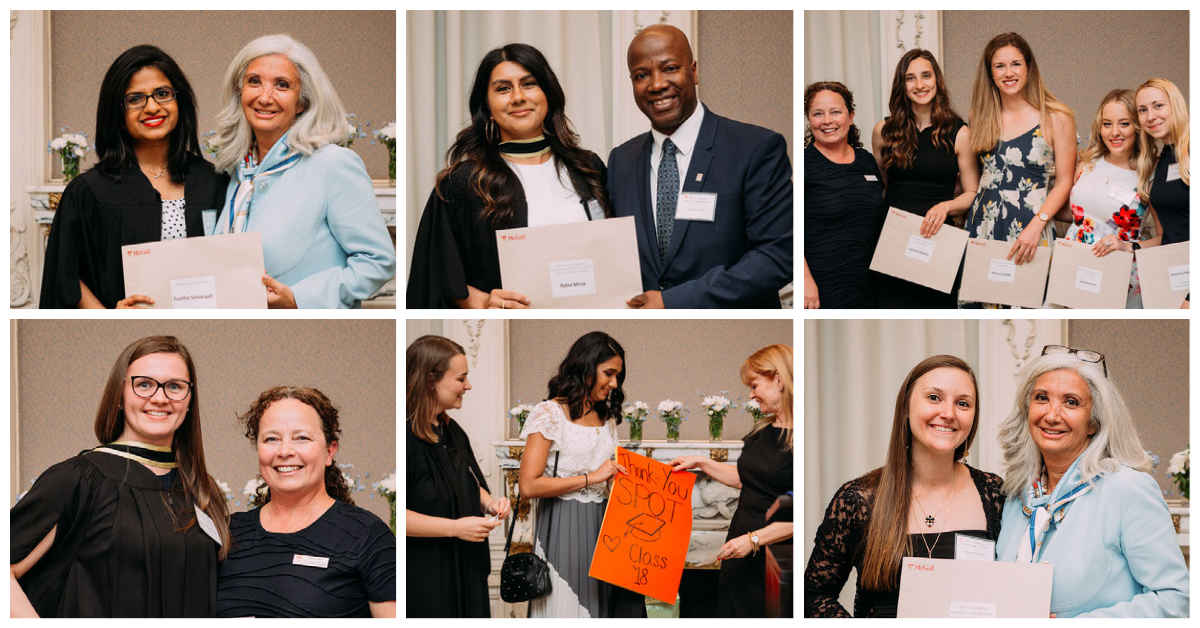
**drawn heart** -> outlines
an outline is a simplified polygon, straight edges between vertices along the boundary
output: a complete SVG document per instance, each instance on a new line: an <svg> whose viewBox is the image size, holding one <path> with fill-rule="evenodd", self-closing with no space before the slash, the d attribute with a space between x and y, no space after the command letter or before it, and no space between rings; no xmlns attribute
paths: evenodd
<svg viewBox="0 0 1200 628"><path fill-rule="evenodd" d="M603 543L612 553L619 545L622 539L618 536L614 537L614 536L603 535Z"/></svg>

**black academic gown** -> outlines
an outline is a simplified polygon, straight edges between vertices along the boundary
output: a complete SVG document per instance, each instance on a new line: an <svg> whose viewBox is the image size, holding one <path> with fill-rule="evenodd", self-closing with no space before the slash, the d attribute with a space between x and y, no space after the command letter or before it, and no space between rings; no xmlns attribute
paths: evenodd
<svg viewBox="0 0 1200 628"><path fill-rule="evenodd" d="M488 617L490 613L487 580L490 570L490 558L487 542L469 542L454 537L446 538L406 537L407 589L406 616L410 618L429 617ZM411 422L407 422L405 509L425 515L449 519L483 515L479 489L488 490L466 434L452 419L444 419L444 426L439 430L439 442L435 444L419 439L412 431Z"/></svg>
<svg viewBox="0 0 1200 628"><path fill-rule="evenodd" d="M125 295L120 247L127 245L161 240L162 212L161 196L142 172L136 168L127 170L119 182L93 168L72 180L63 193L50 230L46 251L39 308L75 308L82 297L78 281L83 281L104 306L112 309ZM204 236L202 210L219 210L223 204L228 177L217 173L211 163L195 155L189 160L185 183L185 218L188 237Z"/></svg>
<svg viewBox="0 0 1200 628"><path fill-rule="evenodd" d="M10 510L10 561L15 564L25 559L55 526L55 540L46 554L17 581L41 617L214 617L218 546L197 524L186 528L196 515L177 478L169 493L163 491L159 477L137 462L103 452L89 451L46 469L28 492Z"/></svg>
<svg viewBox="0 0 1200 628"><path fill-rule="evenodd" d="M470 178L474 168L472 162L461 162L443 182L441 198L436 189L431 193L421 217L415 241L406 294L406 308L456 308L454 301L467 298L469 285L487 293L502 286L496 236L498 230L528 227L528 206L522 186L515 176L510 179L509 187L513 200L513 215L510 223L500 227L480 218L486 204L472 189ZM593 198L583 177L573 171L569 171L572 186L580 196L588 218L587 205ZM601 188L606 185L606 170L601 158L591 153L592 167L599 171Z"/></svg>

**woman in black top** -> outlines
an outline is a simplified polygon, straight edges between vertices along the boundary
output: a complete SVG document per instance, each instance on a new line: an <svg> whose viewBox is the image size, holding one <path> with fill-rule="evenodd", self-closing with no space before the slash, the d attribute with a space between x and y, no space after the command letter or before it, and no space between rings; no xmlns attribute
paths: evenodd
<svg viewBox="0 0 1200 628"><path fill-rule="evenodd" d="M1147 81L1136 91L1136 107L1142 131L1138 141L1142 143L1142 158L1138 159L1139 193L1150 202L1152 212L1161 232L1161 241L1149 240L1141 242L1141 247L1190 241L1189 203L1190 177L1189 144L1190 140L1189 115L1186 102L1178 87L1169 81L1155 78ZM1152 145L1162 142L1162 153L1152 150Z"/></svg>
<svg viewBox="0 0 1200 628"><path fill-rule="evenodd" d="M854 617L895 617L899 591L900 570L904 556L953 558L958 534L996 541L1005 500L1000 477L974 469L961 462L977 430L978 383L968 364L953 356L941 355L927 358L911 370L898 393L886 465L843 485L835 494L816 533L815 544L805 572L805 617L849 617L837 599L853 567L858 575Z"/></svg>
<svg viewBox="0 0 1200 628"><path fill-rule="evenodd" d="M456 343L440 336L423 336L412 343L406 351L407 389L406 402L407 422L405 516L407 563L406 617L488 617L490 613L487 579L491 568L487 540L491 531L502 524L511 511L508 498L492 499L465 432L445 411L462 406L462 395L471 388L467 376L467 363L464 350Z"/></svg>
<svg viewBox="0 0 1200 628"><path fill-rule="evenodd" d="M502 287L496 238L498 230L603 219L610 214L605 186L605 166L598 156L579 147L578 138L565 114L565 95L552 68L540 51L526 44L510 44L487 53L478 67L469 99L472 124L461 131L447 154L447 167L440 172L421 218L415 239L406 302L408 308L524 308L530 305L527 296ZM573 199L564 204L550 203L550 199ZM540 166L554 170L548 174Z"/></svg>
<svg viewBox="0 0 1200 628"><path fill-rule="evenodd" d="M670 461L676 470L700 469L717 481L740 490L737 509L731 520L726 542L716 557L722 561L719 581L718 604L720 617L766 617L766 556L762 548L769 544L792 544L793 522L766 523L766 512L778 497L793 489L792 380L793 349L785 345L772 345L757 351L743 363L741 371L743 382L750 387L750 397L759 403L765 418L757 423L746 437L736 468L704 456L684 456Z"/></svg>
<svg viewBox="0 0 1200 628"><path fill-rule="evenodd" d="M896 67L889 104L891 116L875 125L872 142L874 156L885 177L885 205L926 217L921 227L921 236L931 237L954 216L963 215L973 202L980 175L979 161L970 149L970 132L961 117L952 109L942 72L933 54L920 48L905 53ZM957 308L957 296L879 273L875 277L878 287L878 306L882 308ZM955 183L961 184L962 192L955 197Z"/></svg>
<svg viewBox="0 0 1200 628"><path fill-rule="evenodd" d="M213 221L223 203L227 177L217 174L212 165L203 159L197 134L195 97L185 76L172 58L155 46L141 45L126 50L110 66L101 86L97 111L96 149L99 159L97 166L68 183L54 217L47 245L39 306L43 308L129 308L154 301L144 295L125 295L121 249L125 245L204 235L204 212L211 211Z"/></svg>
<svg viewBox="0 0 1200 628"><path fill-rule="evenodd" d="M344 475L333 460L339 446L340 427L338 411L324 394L313 388L280 386L264 391L239 420L245 425L245 434L255 445L263 484L258 487L254 511L234 513L229 524L234 544L220 568L217 595L217 617L396 617L395 561L396 557L395 535L380 518L354 504Z"/></svg>
<svg viewBox="0 0 1200 628"><path fill-rule="evenodd" d="M853 96L845 86L836 82L818 82L805 88L805 111L807 122L805 138L805 261L804 308L872 308L876 305L869 267L879 236L886 210L883 200L883 180L873 156L862 148L858 130L853 123Z"/></svg>
<svg viewBox="0 0 1200 628"><path fill-rule="evenodd" d="M101 446L48 468L10 511L11 613L13 617L213 617L217 564L231 543L222 491L207 473L202 442L196 370L188 349L173 336L152 336L133 342L120 354L109 373L93 426Z"/></svg>

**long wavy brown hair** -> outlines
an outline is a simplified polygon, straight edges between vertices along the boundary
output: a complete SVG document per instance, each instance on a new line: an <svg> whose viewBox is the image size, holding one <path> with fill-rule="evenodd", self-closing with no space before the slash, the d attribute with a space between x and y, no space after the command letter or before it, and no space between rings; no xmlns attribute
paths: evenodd
<svg viewBox="0 0 1200 628"><path fill-rule="evenodd" d="M293 399L299 401L312 408L318 415L326 445L339 441L341 433L338 410L328 398L320 390L308 387L288 386L277 386L263 392L251 405L246 413L238 417L245 427L245 436L256 446L262 416L273 403L285 399ZM334 460L324 470L324 483L326 492L335 499L349 505L355 505L345 477ZM256 506L264 505L271 500L269 487L264 483L257 490L257 494L252 503Z"/></svg>
<svg viewBox="0 0 1200 628"><path fill-rule="evenodd" d="M135 361L145 356L158 353L177 354L186 364L191 385L187 412L183 421L173 434L171 447L174 453L180 482L188 499L211 518L222 541L219 556L223 561L231 544L228 526L228 511L223 493L207 471L203 444L197 376L193 360L186 346L174 336L149 336L135 341L125 348L113 364L106 382L94 422L95 434L101 445L117 441L125 429L125 416L121 406L129 366ZM194 516L181 530L187 530L197 523Z"/></svg>
<svg viewBox="0 0 1200 628"><path fill-rule="evenodd" d="M806 119L804 141L804 147L810 146L814 140L811 127L807 120L812 101L820 91L830 91L836 93L842 97L845 103L848 113L854 113L853 93L843 84L835 81L822 81L813 83L806 87L804 95L804 110ZM862 148L863 144L860 138L860 132L856 125L851 124L847 137L847 141L850 146L856 148Z"/></svg>
<svg viewBox="0 0 1200 628"><path fill-rule="evenodd" d="M406 418L415 436L429 443L438 443L439 438L433 427L434 418L443 423L448 419L445 412L437 413L438 400L435 386L446 375L452 359L458 355L466 355L462 345L444 337L435 335L425 335L415 340L406 350Z"/></svg>
<svg viewBox="0 0 1200 628"><path fill-rule="evenodd" d="M962 370L970 376L978 400L978 386L976 376L968 364L957 356L937 355L925 359L912 369L900 388L895 405L894 419L885 466L863 476L864 485L875 493L866 539L861 583L864 588L879 591L899 589L897 577L904 554L911 553L907 529L912 496L912 465L910 448L912 435L909 419L909 405L915 384L920 377L934 369L946 367ZM978 411L966 440L954 453L955 460L960 460L972 444L979 422Z"/></svg>
<svg viewBox="0 0 1200 628"><path fill-rule="evenodd" d="M935 79L935 95L932 103L931 120L933 129L932 136L934 148L954 147L956 130L964 121L953 109L947 87L940 66L931 52L923 49L913 49L903 55L896 67L889 101L890 115L882 127L883 144L881 148L882 166L885 171L890 168L907 169L912 167L917 147L918 134L917 121L906 87L906 78L910 64L917 59L925 59L931 64Z"/></svg>
<svg viewBox="0 0 1200 628"><path fill-rule="evenodd" d="M1027 78L1023 95L1030 104L1039 109L1045 137L1052 137L1050 113L1063 113L1073 116L1071 109L1053 96L1042 79L1039 66L1027 41L1017 33L1010 32L998 35L988 42L978 65L973 88L969 122L971 129L971 146L974 153L979 154L989 152L995 148L1001 135L1001 104L999 90L992 79L991 62L996 52L1005 46L1013 46L1022 54L1027 66Z"/></svg>
<svg viewBox="0 0 1200 628"><path fill-rule="evenodd" d="M518 180L498 149L499 139L496 135L488 137L488 124L492 116L488 102L488 90L491 74L496 66L506 61L517 63L531 73L546 97L548 110L543 126L544 135L549 140L556 167L561 177L564 170L577 173L586 183L582 185L571 184L582 198L594 197L611 217L608 198L599 171L591 165L590 153L579 147L579 138L565 114L565 95L558 80L549 63L538 49L525 44L514 43L493 50L485 55L477 70L468 103L471 114L471 124L458 133L455 142L447 152L445 168L437 174L435 189L439 197L447 201L443 184L458 167L471 167L470 189L485 202L480 219L496 228L511 227L514 212L513 203Z"/></svg>

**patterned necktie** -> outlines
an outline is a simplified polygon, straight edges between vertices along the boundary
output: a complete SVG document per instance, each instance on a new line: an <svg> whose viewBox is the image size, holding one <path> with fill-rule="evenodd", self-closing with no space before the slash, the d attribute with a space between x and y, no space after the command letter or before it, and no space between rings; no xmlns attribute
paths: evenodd
<svg viewBox="0 0 1200 628"><path fill-rule="evenodd" d="M657 187L657 231L660 256L660 260L664 262L671 239L676 212L676 208L679 191L679 177L677 161L675 157L676 147L668 137L662 144L662 158L659 165Z"/></svg>

